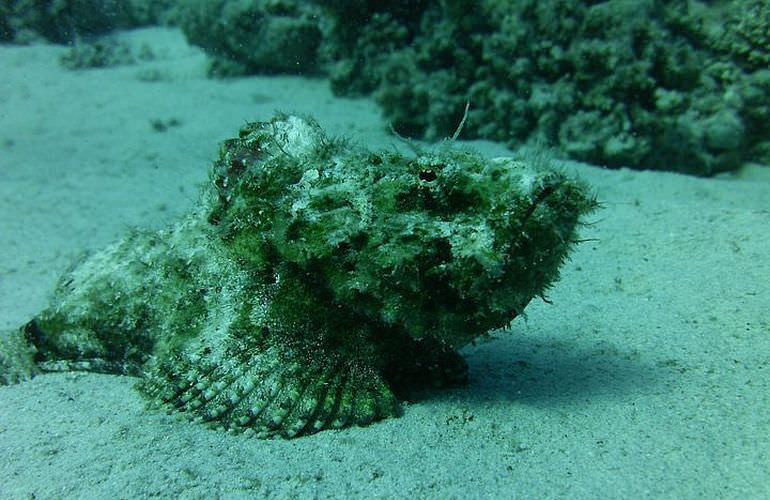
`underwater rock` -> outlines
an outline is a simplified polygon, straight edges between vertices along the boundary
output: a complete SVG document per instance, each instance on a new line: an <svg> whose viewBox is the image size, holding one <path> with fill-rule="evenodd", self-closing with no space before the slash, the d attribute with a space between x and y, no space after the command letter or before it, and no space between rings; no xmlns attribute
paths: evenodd
<svg viewBox="0 0 770 500"><path fill-rule="evenodd" d="M325 1L317 1L327 18L322 52L331 56L325 67L334 93L345 96L371 95L382 108L383 116L402 135L434 140L450 135L469 100L472 104L463 136L505 142L514 149L524 144L550 143L571 159L616 168L658 169L707 176L738 169L747 161L770 164L768 119L757 119L757 110L770 107L770 90L756 83L770 62L770 3L766 0L727 0L723 2L688 1L660 2L649 0L556 0L407 2ZM726 142L710 140L711 118L725 115L731 115L731 139ZM754 88L747 99L742 92L748 87Z"/></svg>
<svg viewBox="0 0 770 500"><path fill-rule="evenodd" d="M249 74L313 74L317 69L318 48L322 38L317 9L305 2L295 0L275 2L266 2L258 0L245 0L237 2L226 0L192 0L179 4L177 20L189 42L204 49L212 59L209 69L209 75L222 77Z"/></svg>
<svg viewBox="0 0 770 500"><path fill-rule="evenodd" d="M151 24L166 23L173 19L176 8L176 0L4 0L0 5L0 41L7 41L25 44L43 40L56 43L69 43L109 33L118 30Z"/></svg>
<svg viewBox="0 0 770 500"><path fill-rule="evenodd" d="M162 231L135 231L114 244L85 258L62 276L49 307L19 330L0 335L0 383L13 383L47 371L84 370L141 376L137 387L153 406L176 410L220 428L247 431L262 437L290 437L372 421L399 414L397 397L421 385L441 386L464 382L467 365L455 350L495 328L505 327L557 279L559 268L577 240L576 227L597 204L585 185L549 168L545 159L538 157L527 163L508 158L485 159L476 153L454 149L450 143L410 158L392 151L373 152L327 136L313 119L280 114L268 121L246 124L237 137L225 141L195 211L176 224Z"/></svg>

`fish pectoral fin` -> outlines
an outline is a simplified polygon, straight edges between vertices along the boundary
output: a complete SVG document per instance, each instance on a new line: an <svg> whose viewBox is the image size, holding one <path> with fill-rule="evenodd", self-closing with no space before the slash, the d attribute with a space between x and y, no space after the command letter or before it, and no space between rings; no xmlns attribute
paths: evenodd
<svg viewBox="0 0 770 500"><path fill-rule="evenodd" d="M178 355L156 365L145 379L138 384L138 389L150 399L151 405L185 413L195 420L205 422L214 427L251 433L263 438L275 436L290 438L314 433L326 429L337 429L352 425L363 425L399 414L399 404L390 389L376 371L367 367L326 358L314 359L275 346L261 349L245 349L234 354L230 349L226 358L209 354Z"/></svg>
<svg viewBox="0 0 770 500"><path fill-rule="evenodd" d="M26 340L22 329L11 329L0 331L0 385L8 385L18 383L31 378L40 372L40 370L35 361L35 348L29 344Z"/></svg>

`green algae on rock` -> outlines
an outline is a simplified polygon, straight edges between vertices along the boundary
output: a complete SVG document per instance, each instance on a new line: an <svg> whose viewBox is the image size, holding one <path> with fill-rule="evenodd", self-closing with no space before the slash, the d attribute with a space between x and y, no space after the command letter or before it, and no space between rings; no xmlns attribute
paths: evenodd
<svg viewBox="0 0 770 500"><path fill-rule="evenodd" d="M155 406L179 411L217 427L269 436L291 437L355 424L362 425L399 413L397 397L418 385L444 386L465 381L467 366L456 350L492 329L504 327L558 278L558 269L577 240L576 228L596 204L585 185L534 161L530 164L508 158L489 159L448 145L410 158L391 151L372 152L326 136L313 119L281 114L268 121L246 124L236 138L225 141L195 211L172 227L159 231L135 231L113 245L82 260L61 278L50 306L16 332L9 332L0 339L0 382L15 383L40 372L78 369L141 376L137 388Z"/></svg>

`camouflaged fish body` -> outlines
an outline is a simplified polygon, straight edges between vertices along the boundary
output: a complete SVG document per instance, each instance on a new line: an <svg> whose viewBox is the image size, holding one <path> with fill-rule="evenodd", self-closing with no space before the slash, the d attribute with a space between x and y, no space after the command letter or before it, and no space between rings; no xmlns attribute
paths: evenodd
<svg viewBox="0 0 770 500"><path fill-rule="evenodd" d="M0 382L16 382L42 371L80 369L142 376L137 387L154 405L180 411L218 427L269 436L289 437L371 421L399 414L397 396L420 384L447 385L464 381L467 367L455 350L494 328L505 326L557 278L559 267L576 239L576 225L596 205L583 185L558 173L509 159L486 160L475 154L446 148L411 159L393 152L370 152L327 137L312 119L280 114L269 121L247 124L236 138L225 141L196 211L171 228L156 232L135 231L117 243L86 258L62 277L49 308L0 342Z"/></svg>

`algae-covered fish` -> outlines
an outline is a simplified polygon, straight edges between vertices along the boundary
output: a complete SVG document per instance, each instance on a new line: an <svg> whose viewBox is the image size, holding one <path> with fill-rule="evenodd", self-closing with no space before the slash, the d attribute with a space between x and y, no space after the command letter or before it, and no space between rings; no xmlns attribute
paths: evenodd
<svg viewBox="0 0 770 500"><path fill-rule="evenodd" d="M113 245L85 258L61 278L49 307L16 332L5 332L0 343L0 382L15 383L42 372L78 369L141 376L136 388L155 406L176 410L225 429L291 437L354 424L361 425L399 413L398 395L420 384L446 385L464 381L467 365L455 350L493 329L504 327L557 279L559 268L577 240L576 229L596 204L584 185L558 172L507 158L485 159L475 153L446 147L410 158L391 151L372 152L326 136L314 120L291 115L278 115L268 121L247 124L235 138L225 141L194 213L162 231L135 231Z"/></svg>

